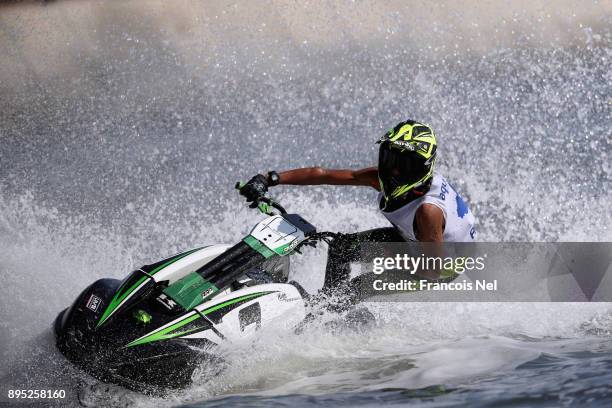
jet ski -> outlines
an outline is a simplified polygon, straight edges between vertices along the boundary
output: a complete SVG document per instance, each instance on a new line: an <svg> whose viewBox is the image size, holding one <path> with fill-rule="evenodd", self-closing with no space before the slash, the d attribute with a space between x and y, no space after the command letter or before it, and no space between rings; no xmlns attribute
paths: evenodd
<svg viewBox="0 0 612 408"><path fill-rule="evenodd" d="M297 214L288 214L282 206L268 197L263 197L258 206L268 217L256 225L250 233L233 246L220 244L190 249L135 270L122 280L105 278L98 280L85 289L68 308L59 313L54 324L57 348L70 361L97 379L147 393L156 393L161 389L183 388L191 383L194 371L203 365L216 363L219 358L215 352L219 345L241 341L254 335L258 329L279 321L286 327L297 327L306 317L305 299L306 293L296 282L288 283L289 256L305 245L313 246L330 233L317 233L315 227Z"/></svg>

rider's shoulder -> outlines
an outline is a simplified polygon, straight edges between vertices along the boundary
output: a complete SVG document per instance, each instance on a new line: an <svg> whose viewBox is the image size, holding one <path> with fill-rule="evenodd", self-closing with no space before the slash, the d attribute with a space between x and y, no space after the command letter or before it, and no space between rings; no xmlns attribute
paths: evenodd
<svg viewBox="0 0 612 408"><path fill-rule="evenodd" d="M439 173L434 173L429 191L428 190L427 196L438 195L442 189L444 185L448 185L448 182L444 176Z"/></svg>

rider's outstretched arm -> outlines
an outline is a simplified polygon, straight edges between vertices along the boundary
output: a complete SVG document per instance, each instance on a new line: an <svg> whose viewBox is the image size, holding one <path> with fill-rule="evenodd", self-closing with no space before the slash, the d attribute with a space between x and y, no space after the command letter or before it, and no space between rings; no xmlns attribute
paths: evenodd
<svg viewBox="0 0 612 408"><path fill-rule="evenodd" d="M380 191L380 187L377 167L373 167L356 170L325 169L317 167L290 170L279 173L273 171L266 173L268 175L258 174L253 177L246 183L237 183L236 186L244 197L251 203L251 207L255 208L260 200L264 197L270 186L274 186L279 184L292 185L321 185L319 184L370 186Z"/></svg>
<svg viewBox="0 0 612 408"><path fill-rule="evenodd" d="M374 188L380 190L377 167L371 167L357 170L343 169L327 169L319 167L311 167L309 168L302 168L285 171L279 173L279 184L296 185L318 185L322 184L335 185L348 185L369 186Z"/></svg>

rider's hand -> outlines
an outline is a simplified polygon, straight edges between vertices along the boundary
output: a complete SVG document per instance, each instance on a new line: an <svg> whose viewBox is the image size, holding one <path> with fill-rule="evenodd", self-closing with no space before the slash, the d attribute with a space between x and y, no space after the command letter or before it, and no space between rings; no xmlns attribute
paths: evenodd
<svg viewBox="0 0 612 408"><path fill-rule="evenodd" d="M264 175L258 174L253 177L245 184L241 187L239 189L240 194L247 198L247 202L253 203L249 207L253 208L257 207L259 199L260 199L266 195L264 194L268 191L269 183L268 179Z"/></svg>

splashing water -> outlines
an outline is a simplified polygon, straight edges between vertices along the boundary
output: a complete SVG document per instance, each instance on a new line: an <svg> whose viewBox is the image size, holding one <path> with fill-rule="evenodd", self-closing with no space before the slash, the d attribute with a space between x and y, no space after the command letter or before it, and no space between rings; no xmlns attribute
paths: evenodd
<svg viewBox="0 0 612 408"><path fill-rule="evenodd" d="M365 167L376 163L375 139L395 122L411 117L431 124L440 138L440 169L462 192L478 220L479 238L485 241L611 241L610 178L611 37L609 9L563 22L571 27L559 35L551 22L522 28L521 35L509 35L517 26L497 21L500 35L472 46L451 13L431 26L430 37L420 37L410 28L388 28L406 15L382 11L370 28L357 29L361 16L328 6L312 19L345 20L336 40L308 31L280 6L275 9L281 16L247 22L234 37L221 35L232 28L230 8L192 10L181 5L172 20L157 3L142 13L137 6L69 6L60 2L45 8L49 22L65 13L75 25L74 31L52 31L38 6L5 6L0 21L0 47L13 61L0 77L0 261L0 342L3 346L0 374L4 388L66 388L70 397L59 405L153 406L191 404L196 406L294 404L377 405L381 403L475 406L486 400L519 404L552 403L568 405L588 403L590 398L610 402L612 306L608 304L380 303L367 305L378 319L375 327L368 331L336 332L317 326L300 335L269 331L249 345L226 352L227 369L216 378L196 377L193 387L158 399L98 383L73 368L55 351L50 324L87 284L101 277L121 277L136 266L199 244L237 241L261 217L245 207L233 189L233 184L263 170L315 165L330 167ZM350 232L386 225L376 209L374 191L344 187L278 187L272 192L281 202L323 230ZM321 287L326 249L322 247L293 258L293 276L311 292ZM37 49L44 33L56 33L49 40L64 60ZM208 45L189 41L200 27L208 27ZM525 6L505 21L526 19L531 11ZM39 21L39 31L28 33L22 28Z"/></svg>

